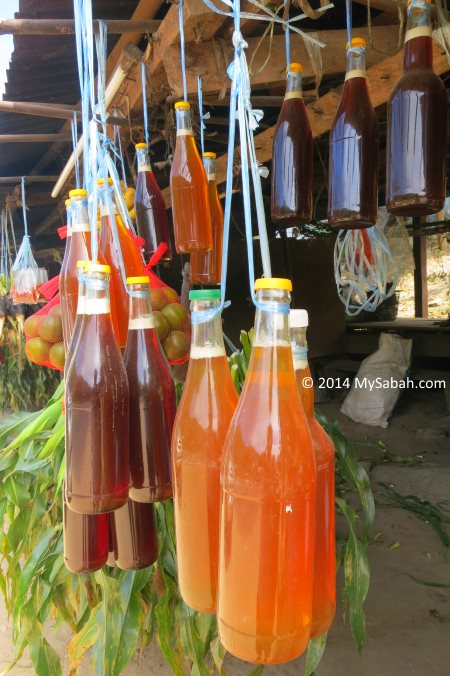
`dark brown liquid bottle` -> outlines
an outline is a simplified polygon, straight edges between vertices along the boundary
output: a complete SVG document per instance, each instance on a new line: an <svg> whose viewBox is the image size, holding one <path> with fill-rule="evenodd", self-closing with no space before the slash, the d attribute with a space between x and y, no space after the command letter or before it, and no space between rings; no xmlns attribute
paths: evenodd
<svg viewBox="0 0 450 676"><path fill-rule="evenodd" d="M139 502L154 502L172 498L171 457L170 445L176 405L174 385L167 362L158 340L150 301L148 277L133 277L127 279L130 297L128 335L124 358L129 383L130 397L130 498Z"/></svg>
<svg viewBox="0 0 450 676"><path fill-rule="evenodd" d="M302 65L297 63L291 63L287 77L287 84L285 97L274 133L272 159L272 179L271 218L278 226L287 227L308 222L312 217L313 146L312 132L302 94Z"/></svg>
<svg viewBox="0 0 450 676"><path fill-rule="evenodd" d="M138 171L136 184L135 201L136 224L139 235L145 240L144 251L147 263L162 243L166 244L167 248L160 260L165 261L170 261L172 256L167 213L162 194L156 182L150 163L146 143L138 143L136 147L136 154Z"/></svg>
<svg viewBox="0 0 450 676"><path fill-rule="evenodd" d="M347 43L347 70L341 99L330 131L329 158L328 224L340 228L364 228L373 226L376 222L378 203L378 164L379 136L376 115L368 93L365 64L365 40L361 38L353 38L350 49Z"/></svg>
<svg viewBox="0 0 450 676"><path fill-rule="evenodd" d="M126 570L135 570L151 566L157 559L157 540L154 515L154 504L145 504L128 500L126 505L112 513L110 517L111 523L111 540L115 563L120 568Z"/></svg>
<svg viewBox="0 0 450 676"><path fill-rule="evenodd" d="M422 216L438 212L444 206L447 141L447 99L445 86L433 69L430 6L426 1L415 0L408 5L408 18L404 50L404 73L392 91L387 108L386 195L386 205L389 212L399 216Z"/></svg>
<svg viewBox="0 0 450 676"><path fill-rule="evenodd" d="M118 345L114 335L110 312L109 291L109 266L92 263L88 263L85 268L85 313L78 343L66 376L66 497L69 508L83 514L93 514L110 512L124 505L128 499L129 477L129 397L127 376Z"/></svg>
<svg viewBox="0 0 450 676"><path fill-rule="evenodd" d="M109 542L108 514L88 515L81 514L71 511L64 500L63 518L64 564L73 573L84 573L91 572L101 569L106 563L108 558Z"/></svg>

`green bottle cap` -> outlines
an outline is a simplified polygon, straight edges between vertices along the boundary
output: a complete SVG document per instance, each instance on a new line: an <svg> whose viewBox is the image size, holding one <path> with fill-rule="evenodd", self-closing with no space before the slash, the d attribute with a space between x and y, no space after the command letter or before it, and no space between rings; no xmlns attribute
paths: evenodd
<svg viewBox="0 0 450 676"><path fill-rule="evenodd" d="M189 293L189 300L221 300L221 293L220 289L202 289L200 290L191 290Z"/></svg>

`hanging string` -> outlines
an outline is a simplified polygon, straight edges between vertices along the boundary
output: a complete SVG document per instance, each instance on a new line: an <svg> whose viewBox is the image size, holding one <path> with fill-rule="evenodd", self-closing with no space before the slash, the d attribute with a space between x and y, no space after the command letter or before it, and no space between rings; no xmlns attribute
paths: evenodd
<svg viewBox="0 0 450 676"><path fill-rule="evenodd" d="M80 188L80 180L79 159L77 151L78 140L77 135L77 113L75 110L71 122L71 126L72 138L74 161L75 178L76 184L76 189Z"/></svg>
<svg viewBox="0 0 450 676"><path fill-rule="evenodd" d="M347 38L349 47L351 46L352 42L352 11L351 0L346 0L346 16Z"/></svg>
<svg viewBox="0 0 450 676"><path fill-rule="evenodd" d="M125 189L129 188L128 187L126 175L125 165L124 161L122 144L121 140L121 136L120 127L116 125L117 133L117 143L122 172L122 177L124 184Z"/></svg>
<svg viewBox="0 0 450 676"><path fill-rule="evenodd" d="M143 60L141 63L141 69L142 91L142 104L143 108L144 128L145 142L149 148L148 116L147 104L146 87L146 65Z"/></svg>
<svg viewBox="0 0 450 676"><path fill-rule="evenodd" d="M21 192L22 204L22 208L24 227L24 235L25 237L29 237L28 232L28 228L26 208L25 184L25 178L23 175L21 178Z"/></svg>
<svg viewBox="0 0 450 676"><path fill-rule="evenodd" d="M206 128L204 121L210 117L210 112L203 113L203 103L202 84L202 80L201 76L198 76L198 100L200 123L200 134L202 157L205 151L204 146L204 132Z"/></svg>
<svg viewBox="0 0 450 676"><path fill-rule="evenodd" d="M288 70L291 62L290 49L290 28L288 22L285 27L285 40L286 62L286 66ZM284 17L282 18L289 20L289 16L290 0L285 0L284 7L285 5L284 13Z"/></svg>
<svg viewBox="0 0 450 676"><path fill-rule="evenodd" d="M183 0L179 0L179 25L180 39L181 61L182 82L183 88L183 100L187 101L186 67L185 60L185 48L184 27L183 4Z"/></svg>

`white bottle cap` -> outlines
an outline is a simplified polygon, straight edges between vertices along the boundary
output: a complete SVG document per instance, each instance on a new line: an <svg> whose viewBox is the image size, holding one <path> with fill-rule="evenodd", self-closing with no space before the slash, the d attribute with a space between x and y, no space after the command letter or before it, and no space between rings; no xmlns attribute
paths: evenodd
<svg viewBox="0 0 450 676"><path fill-rule="evenodd" d="M308 318L308 312L303 309L290 309L290 328L301 328L308 327L309 323Z"/></svg>

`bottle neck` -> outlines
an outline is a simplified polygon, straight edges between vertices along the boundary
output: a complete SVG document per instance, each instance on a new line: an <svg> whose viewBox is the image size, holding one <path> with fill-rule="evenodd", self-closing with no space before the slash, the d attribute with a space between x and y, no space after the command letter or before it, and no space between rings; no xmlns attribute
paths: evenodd
<svg viewBox="0 0 450 676"><path fill-rule="evenodd" d="M66 236L67 238L71 237L72 233L72 222L71 211L70 206L67 206L66 211L66 221L67 225Z"/></svg>
<svg viewBox="0 0 450 676"><path fill-rule="evenodd" d="M85 313L86 290L85 286L85 276L84 271L79 273L78 278L78 290L77 311L77 315L84 315Z"/></svg>
<svg viewBox="0 0 450 676"><path fill-rule="evenodd" d="M110 215L110 205L112 205L112 209L114 214L118 214L118 211L115 199L114 191L112 186L103 186L99 186L98 196L100 208L100 216L102 217Z"/></svg>
<svg viewBox="0 0 450 676"><path fill-rule="evenodd" d="M76 233L90 232L89 216L88 211L88 203L86 198L72 198L70 207L71 213L70 220L71 226L70 228L72 236Z"/></svg>
<svg viewBox="0 0 450 676"><path fill-rule="evenodd" d="M145 172L152 171L148 153L147 149L139 149L136 154L137 160L137 166L138 172Z"/></svg>
<svg viewBox="0 0 450 676"><path fill-rule="evenodd" d="M85 273L85 315L109 315L110 311L110 304L109 285L110 277L108 273L93 272L91 273Z"/></svg>
<svg viewBox="0 0 450 676"><path fill-rule="evenodd" d="M193 134L191 119L190 114L190 110L186 108L180 108L176 110L177 136L192 136Z"/></svg>
<svg viewBox="0 0 450 676"><path fill-rule="evenodd" d="M216 162L214 158L207 157L203 157L203 163L206 173L208 182L214 182L215 184L216 178Z"/></svg>
<svg viewBox="0 0 450 676"><path fill-rule="evenodd" d="M308 366L308 348L306 336L306 327L302 327L300 328L291 328L290 332L292 353L293 357L294 369L296 371L300 371L304 369Z"/></svg>
<svg viewBox="0 0 450 676"><path fill-rule="evenodd" d="M192 360L226 356L223 337L221 315L218 311L220 304L220 300L193 300L190 307L191 311L192 330L190 356Z"/></svg>
<svg viewBox="0 0 450 676"><path fill-rule="evenodd" d="M432 31L431 24L430 7L429 3L418 0L411 0L408 10L407 28L406 28L404 52L404 69L407 70L418 68L424 68L431 69L433 66L432 53Z"/></svg>
<svg viewBox="0 0 450 676"><path fill-rule="evenodd" d="M289 324L289 312L290 294L284 290L259 290L257 293L257 300L258 304L255 317L255 334L253 344L254 347L287 347L290 345Z"/></svg>
<svg viewBox="0 0 450 676"><path fill-rule="evenodd" d="M129 287L129 322L128 326L129 330L150 329L154 329L155 327L154 319L150 299L149 284L134 284Z"/></svg>
<svg viewBox="0 0 450 676"><path fill-rule="evenodd" d="M289 71L287 75L285 101L293 98L303 98L302 91L302 74L298 72L293 72Z"/></svg>
<svg viewBox="0 0 450 676"><path fill-rule="evenodd" d="M366 78L365 49L362 47L352 47L347 50L347 63L345 81L357 77Z"/></svg>

